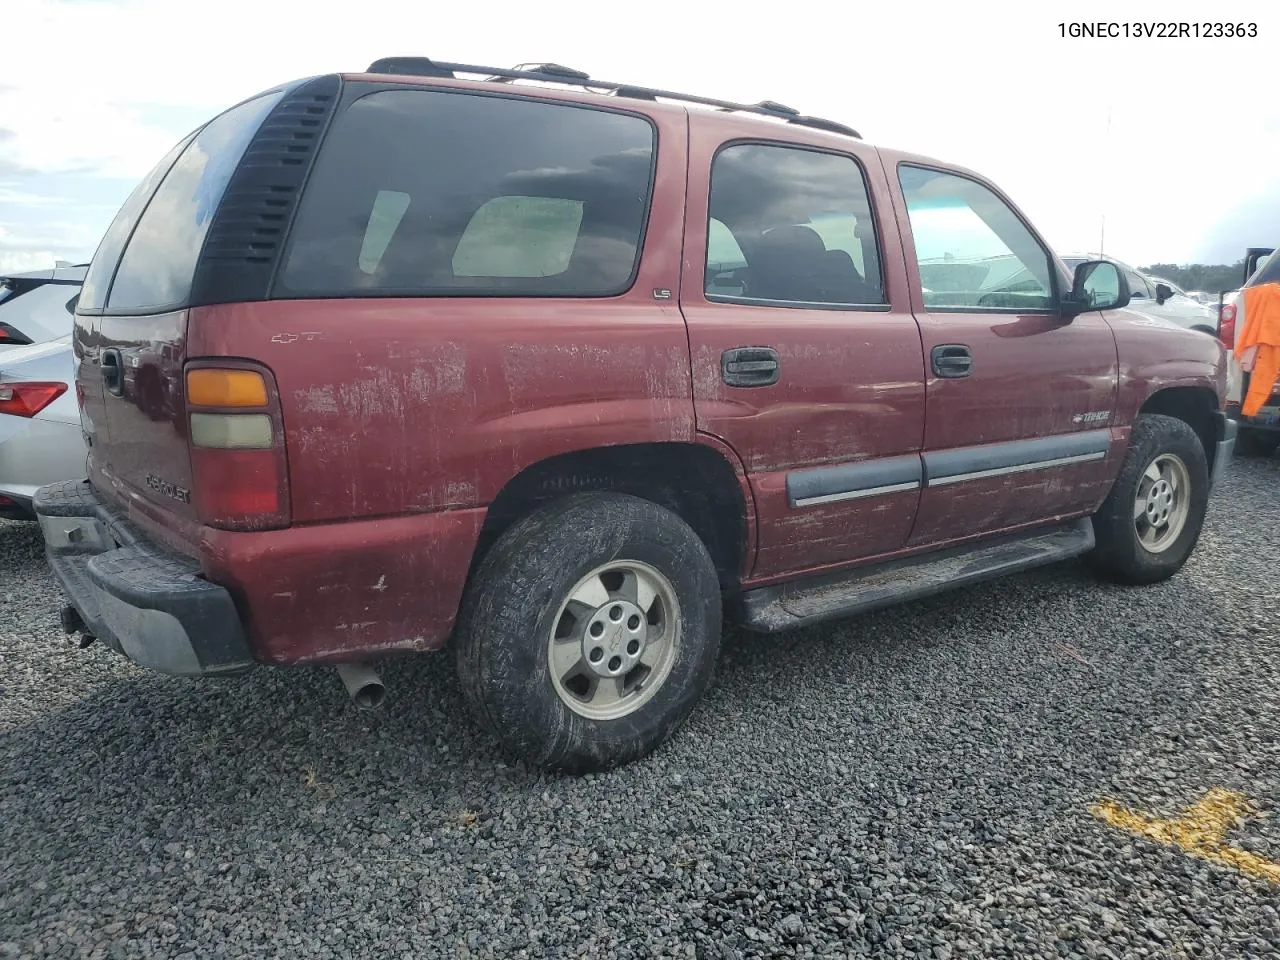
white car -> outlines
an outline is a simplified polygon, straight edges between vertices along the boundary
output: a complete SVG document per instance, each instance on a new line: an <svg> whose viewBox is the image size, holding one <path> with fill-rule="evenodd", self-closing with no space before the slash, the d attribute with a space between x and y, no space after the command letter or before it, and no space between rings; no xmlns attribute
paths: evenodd
<svg viewBox="0 0 1280 960"><path fill-rule="evenodd" d="M1089 260L1108 260L1124 271L1131 293L1130 309L1214 336L1219 331L1216 310L1197 302L1168 281L1149 278L1132 267L1112 257L1098 254L1078 254L1062 257L1063 261L1073 270L1080 264Z"/></svg>
<svg viewBox="0 0 1280 960"><path fill-rule="evenodd" d="M72 343L73 306L87 268L61 265L52 269L0 278L0 519L34 519L30 506L35 489L48 483L79 478L85 474L87 450L82 433L75 391L74 358Z"/></svg>
<svg viewBox="0 0 1280 960"><path fill-rule="evenodd" d="M86 266L60 265L48 270L0 276L0 354L20 346L43 343L71 332L74 314L70 305L78 295L87 270Z"/></svg>
<svg viewBox="0 0 1280 960"><path fill-rule="evenodd" d="M87 451L82 432L74 383L74 359L71 333L43 343L0 350L0 519L35 520L30 504L36 488L51 483L85 476Z"/></svg>
<svg viewBox="0 0 1280 960"><path fill-rule="evenodd" d="M1221 340L1230 353L1227 405L1228 415L1237 420L1239 428L1236 451L1243 455L1269 456L1280 449L1280 383L1276 384L1261 408L1254 416L1246 418L1241 413L1241 404L1248 388L1249 378L1234 355L1234 349L1244 326L1241 307L1245 288L1267 283L1280 283L1280 258L1268 248L1251 248L1246 252L1245 286L1227 295L1222 308Z"/></svg>

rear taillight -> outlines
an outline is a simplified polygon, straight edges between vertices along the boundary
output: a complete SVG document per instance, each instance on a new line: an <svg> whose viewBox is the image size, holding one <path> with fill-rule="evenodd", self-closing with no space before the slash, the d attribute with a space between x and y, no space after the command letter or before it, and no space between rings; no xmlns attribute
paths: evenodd
<svg viewBox="0 0 1280 960"><path fill-rule="evenodd" d="M1234 348L1235 338L1236 308L1235 304L1229 302L1222 305L1219 318L1218 336L1223 345L1230 351Z"/></svg>
<svg viewBox="0 0 1280 960"><path fill-rule="evenodd" d="M0 321L0 342L9 345L28 345L32 342L29 338L13 327Z"/></svg>
<svg viewBox="0 0 1280 960"><path fill-rule="evenodd" d="M277 396L271 374L249 364L232 366L190 365L186 373L186 397L193 483L193 502L202 523L213 527L236 530L257 530L288 526L290 518L288 483L284 436Z"/></svg>
<svg viewBox="0 0 1280 960"><path fill-rule="evenodd" d="M68 390L68 384L60 382L26 382L22 383L0 383L0 413L24 417L33 417Z"/></svg>

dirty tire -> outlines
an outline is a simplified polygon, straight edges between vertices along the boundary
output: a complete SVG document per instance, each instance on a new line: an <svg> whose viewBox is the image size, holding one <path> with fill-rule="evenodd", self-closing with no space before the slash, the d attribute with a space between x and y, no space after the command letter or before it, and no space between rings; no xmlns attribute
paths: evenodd
<svg viewBox="0 0 1280 960"><path fill-rule="evenodd" d="M1237 436L1235 452L1243 457L1268 457L1274 454L1280 447L1280 432L1262 431L1246 428L1241 428Z"/></svg>
<svg viewBox="0 0 1280 960"><path fill-rule="evenodd" d="M1092 519L1097 544L1087 558L1097 576L1119 583L1133 585L1152 584L1169 578L1183 566L1198 540L1207 510L1209 483L1207 460L1202 443L1192 428L1182 420L1163 415L1149 414L1137 417L1132 428L1128 452L1118 477L1102 506ZM1168 453L1180 459L1188 471L1191 487L1186 521L1178 537L1159 553L1153 553L1142 547L1135 524L1134 507L1144 472L1158 457Z"/></svg>
<svg viewBox="0 0 1280 960"><path fill-rule="evenodd" d="M562 498L522 519L499 538L476 570L465 597L454 641L462 690L474 716L513 753L541 769L574 774L603 771L648 755L686 720L709 683L719 648L722 606L717 572L704 544L680 516L641 498L609 493L585 493ZM549 668L548 642L562 604L579 580L604 563L629 560L647 564L668 578L679 607L679 639L674 661L659 689L631 714L612 720L593 720L572 710L555 690Z"/></svg>

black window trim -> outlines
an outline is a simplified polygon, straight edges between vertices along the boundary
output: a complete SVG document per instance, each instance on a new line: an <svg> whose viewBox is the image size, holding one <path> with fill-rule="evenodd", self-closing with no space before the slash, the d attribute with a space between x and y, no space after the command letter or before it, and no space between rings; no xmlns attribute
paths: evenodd
<svg viewBox="0 0 1280 960"><path fill-rule="evenodd" d="M706 228L702 254L702 290L705 301L710 303L780 308L833 311L851 313L890 313L893 309L888 293L885 267L886 257L880 227L880 215L871 187L866 167L858 156L850 152L830 147L799 143L789 140L756 136L732 138L721 143L713 154L708 169L707 207L705 216ZM825 154L851 160L860 174L871 216L876 250L879 259L880 287L884 302L879 304L851 304L820 302L781 301L758 298L707 293L707 248L709 240L711 213L710 207L715 163L723 152L733 147L750 145L789 148L815 153Z"/></svg>
<svg viewBox="0 0 1280 960"><path fill-rule="evenodd" d="M975 175L940 165L900 160L895 167L896 188L903 201L903 216L906 228L910 231L913 253L917 263L917 282L920 288L923 311L929 314L992 314L1061 316L1062 280L1059 262L1044 239L1008 196L993 184ZM1052 305L1046 308L1000 307L993 306L957 307L934 306L923 303L923 282L919 273L919 259L915 243L915 236L906 202L906 194L901 183L901 171L903 167L935 172L966 180L989 191L1000 200L1023 226L1044 254L1050 272Z"/></svg>
<svg viewBox="0 0 1280 960"><path fill-rule="evenodd" d="M598 300L614 300L626 297L634 291L643 264L651 219L661 147L661 136L655 119L640 110L568 101L527 94L517 90L495 91L466 89L421 83L356 82L345 84L342 99L335 109L315 154L315 158L299 190L299 200L268 286L266 300L271 301L411 299ZM647 123L653 137L645 206L631 272L622 288L614 292L579 294L556 291L545 293L507 293L484 290L472 293L465 290L431 293L412 288L380 289L365 291L344 290L332 292L316 291L300 294L282 291L282 273L292 254L298 216L328 139L346 111L364 98L388 91L411 91L523 101L637 118Z"/></svg>

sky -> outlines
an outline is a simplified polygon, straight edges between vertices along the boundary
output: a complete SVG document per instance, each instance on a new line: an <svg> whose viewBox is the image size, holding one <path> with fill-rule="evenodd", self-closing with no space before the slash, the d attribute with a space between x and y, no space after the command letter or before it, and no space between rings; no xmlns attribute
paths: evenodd
<svg viewBox="0 0 1280 960"><path fill-rule="evenodd" d="M401 54L497 66L552 60L603 78L745 102L770 99L853 126L871 143L918 152L980 171L1007 192L1060 254L1103 250L1131 264L1237 261L1246 247L1280 242L1280 100L1269 97L1280 52L1280 5L1270 0L1057 3L991 2L733 3L670 2L613 5L570 0L442 4L412 0L370 0L333 5L295 0L4 0L5 20L0 39L0 273L51 266L56 259L85 262L133 185L186 133L229 105L283 81L322 73L360 70L379 57ZM1241 39L1063 38L1062 21L1215 22L1227 15L1233 23L1257 23L1257 37Z"/></svg>

